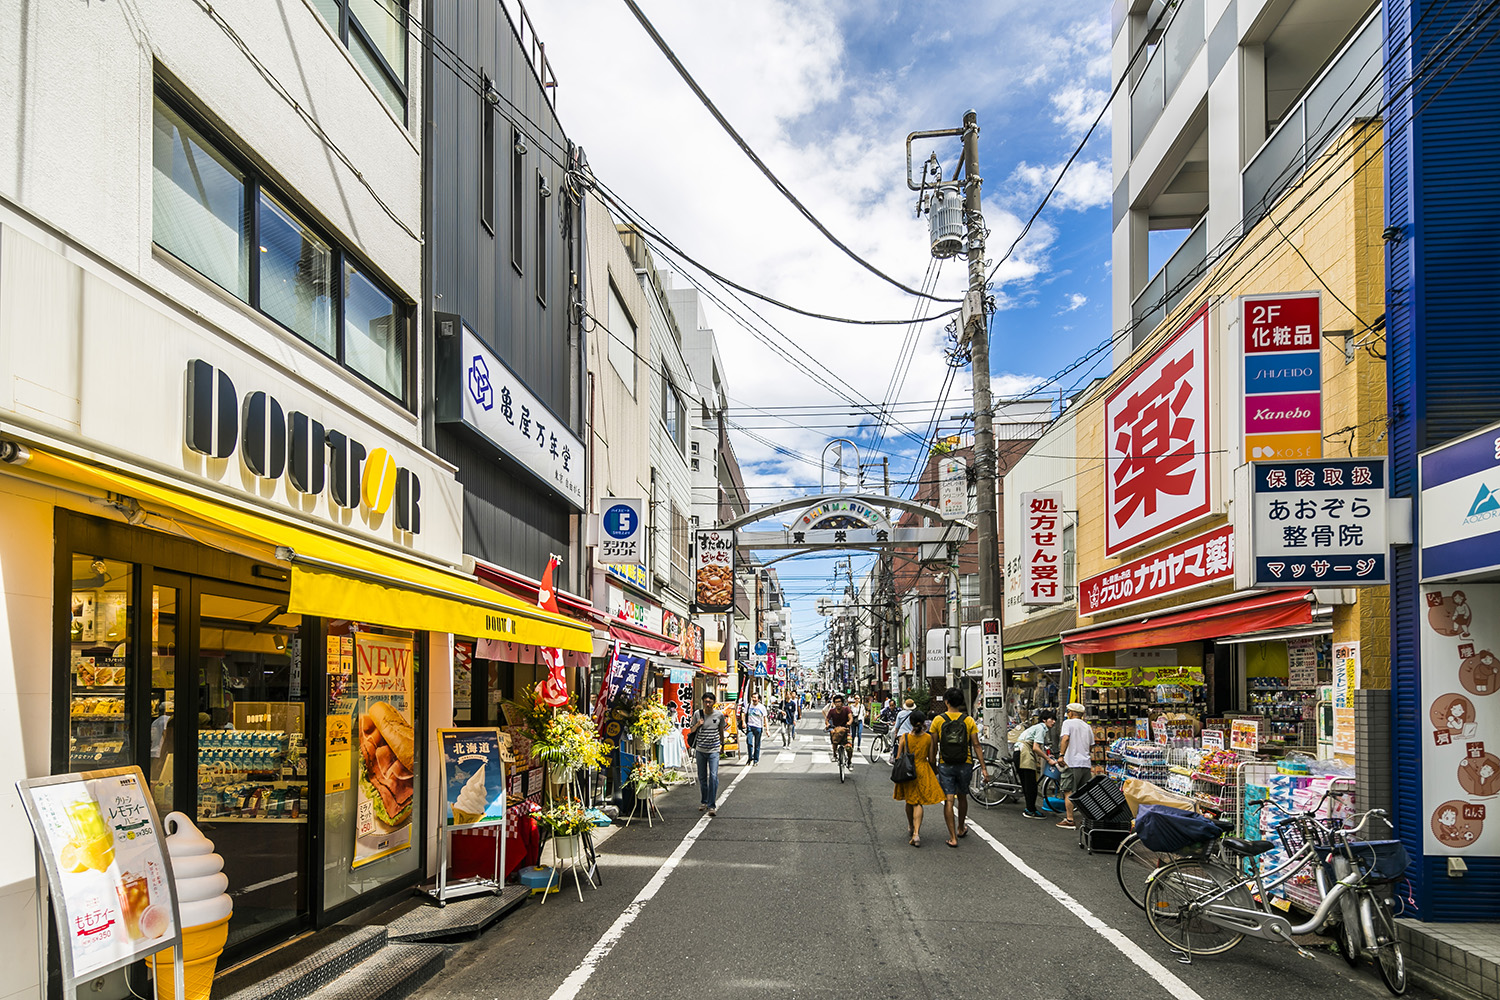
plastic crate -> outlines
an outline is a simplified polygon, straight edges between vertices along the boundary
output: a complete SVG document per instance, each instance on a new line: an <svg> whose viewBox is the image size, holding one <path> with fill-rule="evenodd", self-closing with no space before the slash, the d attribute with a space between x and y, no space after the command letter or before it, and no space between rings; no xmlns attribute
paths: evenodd
<svg viewBox="0 0 1500 1000"><path fill-rule="evenodd" d="M1079 847L1086 850L1091 854L1100 851L1113 853L1131 832L1131 822L1128 809L1122 814L1113 818L1096 820L1081 812L1078 807L1077 793L1075 793L1075 814L1077 818L1077 827Z"/></svg>
<svg viewBox="0 0 1500 1000"><path fill-rule="evenodd" d="M1072 794L1075 811L1094 821L1100 822L1117 818L1123 815L1128 817L1129 809L1119 784L1107 775L1100 775L1093 778Z"/></svg>

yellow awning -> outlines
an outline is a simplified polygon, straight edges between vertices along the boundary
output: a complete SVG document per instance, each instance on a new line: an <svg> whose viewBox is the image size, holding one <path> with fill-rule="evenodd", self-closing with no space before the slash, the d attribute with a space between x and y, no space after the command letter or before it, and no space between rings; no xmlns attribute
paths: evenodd
<svg viewBox="0 0 1500 1000"><path fill-rule="evenodd" d="M546 612L494 590L475 579L291 525L275 519L149 481L34 449L24 467L33 471L171 508L242 535L291 550L289 613L359 621L405 629L434 631L581 651L592 651L591 626Z"/></svg>
<svg viewBox="0 0 1500 1000"><path fill-rule="evenodd" d="M727 667L722 656L723 642L709 640L704 642L704 659L700 669L705 673L718 674L726 673Z"/></svg>
<svg viewBox="0 0 1500 1000"><path fill-rule="evenodd" d="M1042 654L1051 652L1053 646L1059 646L1059 640L1053 639L1040 643L1021 646L1017 648L1005 650L1002 658L1007 662L1024 659L1034 659ZM1060 662L1058 659L1051 662Z"/></svg>

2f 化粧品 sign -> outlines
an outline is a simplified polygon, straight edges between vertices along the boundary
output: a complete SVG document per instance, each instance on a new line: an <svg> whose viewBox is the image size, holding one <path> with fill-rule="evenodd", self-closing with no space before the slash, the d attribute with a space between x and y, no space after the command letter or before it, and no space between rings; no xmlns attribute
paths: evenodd
<svg viewBox="0 0 1500 1000"><path fill-rule="evenodd" d="M1322 457L1321 366L1321 331L1320 294L1315 291L1241 297L1241 321L1243 340L1244 450L1245 460L1312 460Z"/></svg>

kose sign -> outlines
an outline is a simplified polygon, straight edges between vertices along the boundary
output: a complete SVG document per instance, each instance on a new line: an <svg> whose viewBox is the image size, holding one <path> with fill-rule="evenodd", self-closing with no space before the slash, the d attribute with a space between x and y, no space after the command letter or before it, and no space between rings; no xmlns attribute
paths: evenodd
<svg viewBox="0 0 1500 1000"><path fill-rule="evenodd" d="M420 479L408 469L399 467L387 448L367 449L363 443L296 410L286 412L277 398L261 390L248 393L241 407L236 388L227 373L197 359L190 361L187 369L185 442L191 450L211 458L228 459L238 448L242 462L251 473L266 480L285 478L296 492L318 497L326 490L336 506L353 510L363 505L373 514L382 515L393 508L397 528L414 534L420 532Z"/></svg>

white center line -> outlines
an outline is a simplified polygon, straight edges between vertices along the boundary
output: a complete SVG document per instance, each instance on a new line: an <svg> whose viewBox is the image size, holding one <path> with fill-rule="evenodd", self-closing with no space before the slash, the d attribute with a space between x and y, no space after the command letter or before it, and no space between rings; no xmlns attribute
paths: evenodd
<svg viewBox="0 0 1500 1000"><path fill-rule="evenodd" d="M1204 1000L1198 993L1122 933L1108 925L1054 883L1035 870L970 818L968 827L974 831L1013 867L1070 911L1148 975L1153 978L1176 1000Z"/></svg>
<svg viewBox="0 0 1500 1000"><path fill-rule="evenodd" d="M591 948L580 963L567 977L552 994L550 1000L573 1000L587 983L602 960L609 954L644 907L657 893L667 878L678 866L688 851L713 819L705 814L686 835L678 846L621 914ZM717 797L721 807L736 787L750 772L748 768L742 770Z"/></svg>

